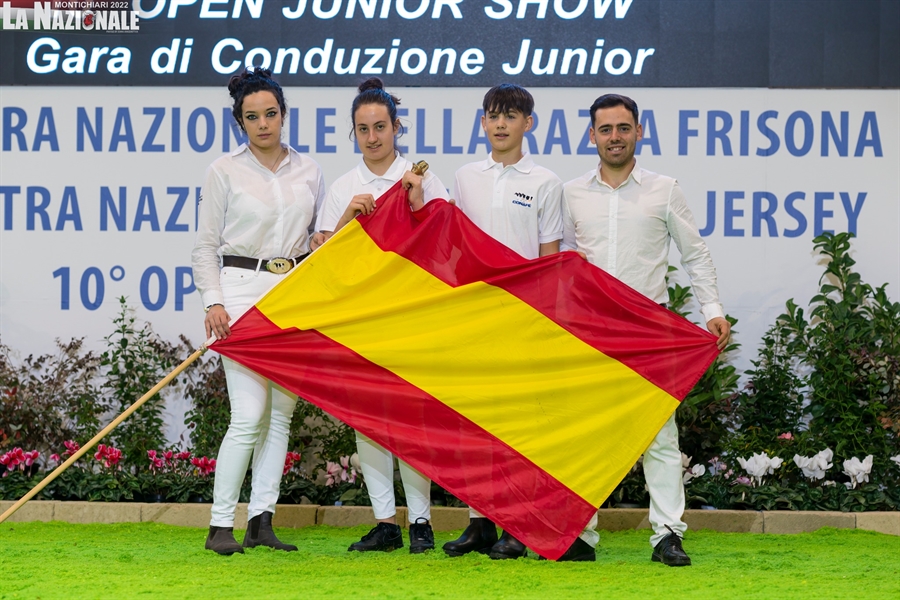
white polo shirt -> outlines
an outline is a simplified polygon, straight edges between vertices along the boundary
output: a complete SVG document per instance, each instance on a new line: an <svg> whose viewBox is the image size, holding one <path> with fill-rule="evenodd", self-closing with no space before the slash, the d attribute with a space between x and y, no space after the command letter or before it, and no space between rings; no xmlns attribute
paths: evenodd
<svg viewBox="0 0 900 600"><path fill-rule="evenodd" d="M464 165L456 172L455 199L458 207L481 229L525 258L532 259L539 257L540 244L553 242L562 238L563 231L561 213L562 182L552 171L534 164L529 154L525 154L516 164L505 167L488 156L485 160Z"/></svg>
<svg viewBox="0 0 900 600"><path fill-rule="evenodd" d="M372 173L362 159L357 167L342 176L331 185L325 202L316 224L316 230L333 232L354 195L370 194L377 199L392 186L403 177L404 173L412 168L413 163L397 153L389 169L381 176ZM447 199L447 190L438 177L428 170L423 181L424 194L426 203L435 198Z"/></svg>
<svg viewBox="0 0 900 600"><path fill-rule="evenodd" d="M214 161L207 170L199 210L197 235L192 255L193 276L204 306L224 303L219 281L220 256L231 255L261 259L296 257L309 252L309 236L314 231L313 223L325 197L324 179L319 165L311 158L290 149L274 173L260 163L246 145L242 144L233 152Z"/></svg>
<svg viewBox="0 0 900 600"><path fill-rule="evenodd" d="M700 235L677 180L640 168L637 162L627 180L614 189L601 180L599 167L565 184L563 207L564 233L562 249L583 251L589 261L656 302L663 303L668 300L666 281L670 241L674 241L681 255L681 263L688 274L702 313L707 321L715 317L724 317L724 310L719 301L716 273L708 248Z"/></svg>

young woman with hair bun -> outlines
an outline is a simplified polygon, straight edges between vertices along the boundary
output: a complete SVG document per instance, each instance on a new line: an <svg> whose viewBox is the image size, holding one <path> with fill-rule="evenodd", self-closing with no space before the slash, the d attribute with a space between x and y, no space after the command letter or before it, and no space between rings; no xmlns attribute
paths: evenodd
<svg viewBox="0 0 900 600"><path fill-rule="evenodd" d="M246 143L210 164L203 184L196 241L192 256L193 275L206 312L205 327L207 336L225 340L230 333L229 320L240 315L307 255L314 224L326 192L320 166L308 156L302 155L280 141L287 112L283 91L268 69L256 68L233 76L227 86L233 101L233 116L248 138ZM264 546L287 551L297 550L296 546L282 543L273 533L272 524L287 448L290 423L297 396L226 357L222 357L231 407L231 420L217 457L210 531L204 547L223 555L242 553L247 547ZM242 544L238 544L233 535L234 513L248 465L252 467L252 484L248 510L248 527Z"/></svg>
<svg viewBox="0 0 900 600"><path fill-rule="evenodd" d="M447 189L430 170L422 177L411 172L413 163L400 155L396 148L396 139L400 132L401 125L397 115L398 98L387 92L380 78L373 77L360 84L351 108L353 135L363 158L356 167L335 181L329 190L325 204L318 219L312 247L317 247L357 215L370 213L376 209L376 199L401 179L409 191L410 205L415 210L434 198L447 198ZM349 551L389 551L403 547L402 531L396 520L393 454L366 436L357 432L358 456L377 522L377 526L349 547ZM430 480L401 460L399 464L408 507L410 547L410 553L421 553L434 548L434 539L430 521Z"/></svg>

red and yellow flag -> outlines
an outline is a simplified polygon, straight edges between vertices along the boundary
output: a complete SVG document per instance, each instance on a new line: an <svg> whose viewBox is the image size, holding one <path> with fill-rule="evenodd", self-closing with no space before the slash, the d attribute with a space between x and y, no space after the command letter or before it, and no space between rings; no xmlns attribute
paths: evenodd
<svg viewBox="0 0 900 600"><path fill-rule="evenodd" d="M238 319L229 338L210 346L292 391L375 440L547 558L557 559L571 544L599 506L622 479L718 353L714 336L662 307L570 252L527 261L486 234L446 201L432 201L415 214L409 211L404 190L397 185L379 199L377 211L346 226Z"/></svg>

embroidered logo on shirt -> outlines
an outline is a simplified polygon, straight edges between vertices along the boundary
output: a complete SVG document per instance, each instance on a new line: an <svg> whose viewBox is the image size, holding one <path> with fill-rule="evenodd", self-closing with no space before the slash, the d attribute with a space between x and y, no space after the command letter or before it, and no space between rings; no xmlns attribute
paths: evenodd
<svg viewBox="0 0 900 600"><path fill-rule="evenodd" d="M515 199L511 200L513 204L519 205L528 208L532 207L533 196L528 195L520 192L514 192Z"/></svg>

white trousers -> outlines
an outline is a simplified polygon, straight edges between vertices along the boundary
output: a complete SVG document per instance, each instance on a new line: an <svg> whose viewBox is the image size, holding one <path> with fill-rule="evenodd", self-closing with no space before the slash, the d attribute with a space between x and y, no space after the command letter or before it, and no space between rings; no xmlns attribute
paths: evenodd
<svg viewBox="0 0 900 600"><path fill-rule="evenodd" d="M674 413L664 425L644 454L643 466L650 497L649 519L653 532L650 538L650 545L654 548L669 532L667 525L682 538L688 527L682 520L685 506L681 453L678 443L678 431ZM579 537L595 548L599 540L599 534L595 531L598 521L596 514Z"/></svg>
<svg viewBox="0 0 900 600"><path fill-rule="evenodd" d="M356 439L360 465L376 519L382 520L396 516L393 455L387 450L363 434L356 432ZM401 478L406 496L409 522L414 525L419 518L430 520L430 495L431 481L426 477L403 461L398 459Z"/></svg>
<svg viewBox="0 0 900 600"><path fill-rule="evenodd" d="M275 511L287 449L290 424L297 397L283 388L230 359L222 357L231 407L231 421L218 453L215 473L213 502L210 526L233 527L234 514L240 491L248 466L252 466L251 493L248 509L248 519L263 513ZM225 300L225 308L231 318L235 318L247 309L282 277L268 272L256 273L252 270L227 267L220 272L220 281Z"/></svg>

